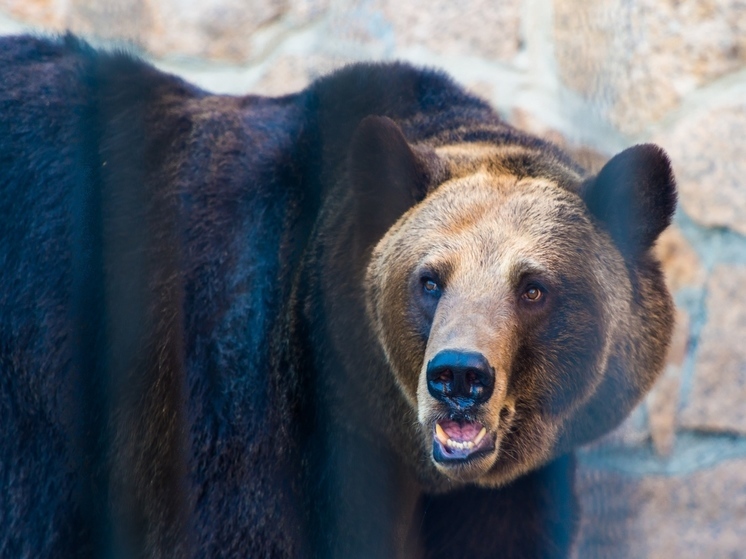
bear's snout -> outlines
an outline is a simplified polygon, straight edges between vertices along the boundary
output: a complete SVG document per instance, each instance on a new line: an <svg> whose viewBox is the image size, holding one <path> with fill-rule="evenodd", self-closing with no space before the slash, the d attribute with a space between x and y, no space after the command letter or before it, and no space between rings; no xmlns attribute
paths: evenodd
<svg viewBox="0 0 746 559"><path fill-rule="evenodd" d="M495 374L487 359L481 353L452 349L441 350L427 365L426 374L428 392L437 400L444 403L457 410L466 410L489 400L493 392L495 384Z"/></svg>

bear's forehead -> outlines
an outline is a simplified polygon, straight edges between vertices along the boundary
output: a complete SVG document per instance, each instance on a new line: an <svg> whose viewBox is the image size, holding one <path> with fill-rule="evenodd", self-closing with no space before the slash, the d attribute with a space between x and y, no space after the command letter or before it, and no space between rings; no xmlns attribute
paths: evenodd
<svg viewBox="0 0 746 559"><path fill-rule="evenodd" d="M521 178L479 171L443 183L407 215L393 234L392 255L409 260L415 268L442 270L448 275L491 284L495 280L511 282L527 271L536 271L546 276L562 276L595 259L593 255L602 250L597 234L579 197L542 178Z"/></svg>
<svg viewBox="0 0 746 559"><path fill-rule="evenodd" d="M418 212L413 215L413 226L429 236L447 237L458 243L459 239L468 244L509 244L522 245L526 248L540 244L563 244L573 240L579 240L594 231L581 200L577 195L558 186L547 179L530 177L520 178L513 175L499 175L483 170L445 182L428 196Z"/></svg>

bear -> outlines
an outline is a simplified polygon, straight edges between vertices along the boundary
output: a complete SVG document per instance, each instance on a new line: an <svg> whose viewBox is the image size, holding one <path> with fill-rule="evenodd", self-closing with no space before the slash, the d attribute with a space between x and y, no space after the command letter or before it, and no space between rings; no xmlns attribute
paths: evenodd
<svg viewBox="0 0 746 559"><path fill-rule="evenodd" d="M357 63L321 77L299 93L278 97L213 95L126 53L97 50L72 35L53 38L23 36L0 39L0 202L5 218L0 225L0 403L4 427L0 432L0 555L6 557L557 558L570 556L580 514L574 489L575 449L616 427L644 395L662 369L673 323L672 302L652 248L675 211L677 187L665 151L648 143L617 153L596 175L587 172L559 147L507 125L488 104L463 90L443 73L399 63Z"/></svg>

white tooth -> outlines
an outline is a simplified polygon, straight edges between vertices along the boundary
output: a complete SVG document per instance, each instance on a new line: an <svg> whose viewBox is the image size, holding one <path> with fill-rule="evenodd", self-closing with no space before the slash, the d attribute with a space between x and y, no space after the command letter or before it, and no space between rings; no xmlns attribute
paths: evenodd
<svg viewBox="0 0 746 559"><path fill-rule="evenodd" d="M445 444L450 447L453 448L454 448L455 442L453 440L449 439L448 439Z"/></svg>
<svg viewBox="0 0 746 559"><path fill-rule="evenodd" d="M473 441L468 441L464 444L466 444L466 448L469 449L473 448L474 444Z"/></svg>
<svg viewBox="0 0 746 559"><path fill-rule="evenodd" d="M473 441L474 446L478 446L486 434L486 429L484 426Z"/></svg>
<svg viewBox="0 0 746 559"><path fill-rule="evenodd" d="M447 444L449 440L449 438L442 428L437 422L435 427L436 435L436 436L441 443L443 444Z"/></svg>

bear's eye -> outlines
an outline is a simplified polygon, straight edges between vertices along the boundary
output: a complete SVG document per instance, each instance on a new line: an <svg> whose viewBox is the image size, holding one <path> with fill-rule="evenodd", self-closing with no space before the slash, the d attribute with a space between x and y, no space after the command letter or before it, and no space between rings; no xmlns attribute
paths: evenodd
<svg viewBox="0 0 746 559"><path fill-rule="evenodd" d="M534 285L529 285L522 295L522 299L532 302L537 302L542 299L543 295L542 289Z"/></svg>
<svg viewBox="0 0 746 559"><path fill-rule="evenodd" d="M435 280L429 277L423 277L421 281L422 281L423 288L424 292L430 295L439 296L441 291L440 287Z"/></svg>

